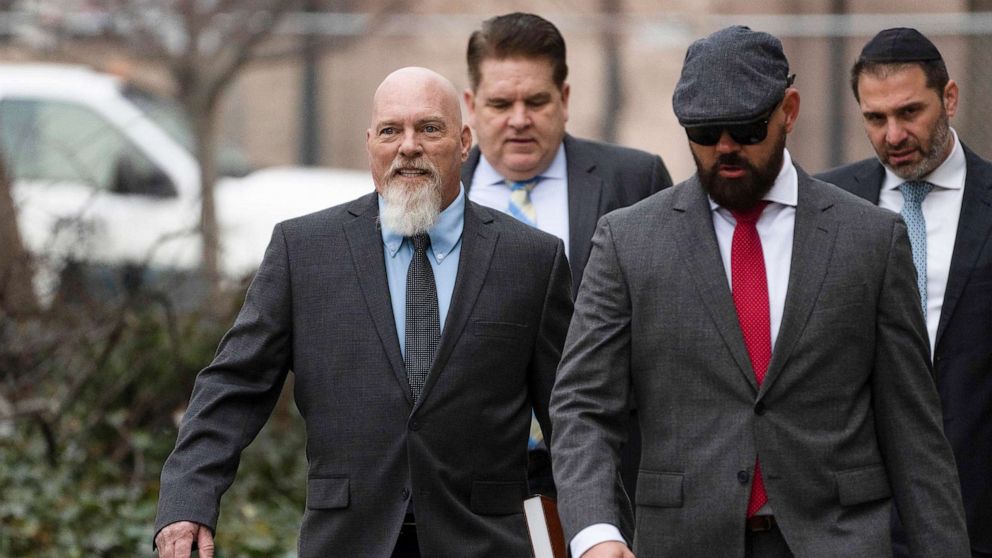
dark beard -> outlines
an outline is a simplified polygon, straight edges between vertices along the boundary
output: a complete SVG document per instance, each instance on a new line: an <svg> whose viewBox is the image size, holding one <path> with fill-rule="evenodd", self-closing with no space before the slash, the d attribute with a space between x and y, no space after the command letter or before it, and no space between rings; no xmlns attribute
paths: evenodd
<svg viewBox="0 0 992 558"><path fill-rule="evenodd" d="M783 161L786 135L783 131L779 136L767 165L763 168L756 167L749 161L741 157L739 153L731 153L720 155L712 167L704 168L694 153L698 177L703 189L717 204L729 210L747 210L755 206L772 187L782 167ZM727 179L719 176L718 169L721 164L740 166L747 169L745 176L738 179Z"/></svg>
<svg viewBox="0 0 992 558"><path fill-rule="evenodd" d="M915 164L898 167L889 166L894 173L902 179L912 181L919 180L928 175L939 167L950 153L947 149L950 135L949 120L945 108L930 131L930 143L928 151L923 151L918 144L916 148L922 155L921 160ZM888 144L885 151L889 151Z"/></svg>

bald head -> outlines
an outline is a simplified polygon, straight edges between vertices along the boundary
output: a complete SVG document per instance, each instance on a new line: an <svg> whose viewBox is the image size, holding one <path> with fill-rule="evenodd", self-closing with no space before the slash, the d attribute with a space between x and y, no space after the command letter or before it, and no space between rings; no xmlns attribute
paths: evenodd
<svg viewBox="0 0 992 558"><path fill-rule="evenodd" d="M372 124L376 121L381 105L388 105L399 100L408 100L412 96L435 107L454 119L458 127L462 125L459 101L459 94L455 86L446 78L440 74L429 69L421 67L405 67L391 73L382 81L376 90L373 101Z"/></svg>
<svg viewBox="0 0 992 558"><path fill-rule="evenodd" d="M434 71L418 67L407 67L393 72L384 79L374 94L371 124L367 134L367 147L373 178L380 193L391 187L415 188L430 182L439 183L444 208L456 198L460 190L460 169L471 145L471 131L462 121L458 91L450 81Z"/></svg>

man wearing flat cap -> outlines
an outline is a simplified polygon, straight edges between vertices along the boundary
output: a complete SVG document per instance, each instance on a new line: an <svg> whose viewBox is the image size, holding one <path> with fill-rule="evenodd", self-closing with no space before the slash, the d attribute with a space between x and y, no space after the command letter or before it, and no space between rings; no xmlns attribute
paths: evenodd
<svg viewBox="0 0 992 558"><path fill-rule="evenodd" d="M823 174L821 178L887 209L901 213L908 227L919 290L943 412L943 426L956 458L973 557L992 557L992 318L992 174L992 164L968 149L948 123L957 110L959 91L935 45L915 29L897 28L884 30L867 43L851 72L852 89L860 107L864 128L877 156ZM897 520L893 527L895 556L908 556L906 534Z"/></svg>
<svg viewBox="0 0 992 558"><path fill-rule="evenodd" d="M744 27L729 27L691 44L673 99L674 110L689 139L698 171L692 178L630 207L605 216L598 226L552 396L553 454L561 517L574 557L630 557L629 544L639 557L883 557L891 554L889 520L892 500L902 510L914 557L967 557L967 537L953 457L942 432L938 398L929 366L925 324L919 307L907 230L900 217L810 177L793 163L784 145L798 118L800 102L779 39ZM615 474L622 424L631 395L640 409L643 449L637 492L636 530L630 531L630 511Z"/></svg>

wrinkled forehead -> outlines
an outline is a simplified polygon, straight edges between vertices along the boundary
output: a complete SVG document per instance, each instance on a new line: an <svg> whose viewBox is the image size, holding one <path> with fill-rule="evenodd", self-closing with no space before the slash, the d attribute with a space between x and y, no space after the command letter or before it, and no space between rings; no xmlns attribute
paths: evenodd
<svg viewBox="0 0 992 558"><path fill-rule="evenodd" d="M427 119L441 120L447 122L460 123L461 112L457 93L453 88L430 77L417 77L384 81L373 98L372 119L373 124L383 120L417 121Z"/></svg>

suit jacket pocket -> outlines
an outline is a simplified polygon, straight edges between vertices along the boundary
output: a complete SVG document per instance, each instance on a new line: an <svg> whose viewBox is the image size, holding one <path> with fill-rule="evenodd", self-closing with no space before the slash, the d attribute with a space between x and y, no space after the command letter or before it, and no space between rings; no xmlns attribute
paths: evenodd
<svg viewBox="0 0 992 558"><path fill-rule="evenodd" d="M835 473L838 491L839 503L844 506L851 506L888 498L892 495L885 468L881 465L874 465L848 470Z"/></svg>
<svg viewBox="0 0 992 558"><path fill-rule="evenodd" d="M315 510L326 509L336 509L349 507L350 495L349 479L345 477L327 477L325 478L309 478L307 486L307 508Z"/></svg>
<svg viewBox="0 0 992 558"><path fill-rule="evenodd" d="M683 507L683 473L657 472L640 470L637 481L635 500L638 506L649 506L670 508Z"/></svg>
<svg viewBox="0 0 992 558"><path fill-rule="evenodd" d="M471 329L476 336L511 338L515 339L520 338L525 338L529 328L527 324L521 324L510 322L492 321L474 320Z"/></svg>
<svg viewBox="0 0 992 558"><path fill-rule="evenodd" d="M523 513L523 503L527 493L527 484L523 481L474 481L472 487L470 507L473 512L483 515L503 515Z"/></svg>

